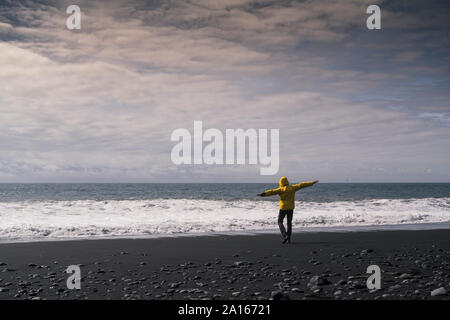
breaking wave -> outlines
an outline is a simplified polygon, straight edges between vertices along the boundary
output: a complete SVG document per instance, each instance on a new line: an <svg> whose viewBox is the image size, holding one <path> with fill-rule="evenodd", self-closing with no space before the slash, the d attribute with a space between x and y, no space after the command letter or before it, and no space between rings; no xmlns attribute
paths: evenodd
<svg viewBox="0 0 450 320"><path fill-rule="evenodd" d="M87 200L65 201L36 201L0 202L0 241L36 241L62 239L108 238L115 237L141 237L162 235L238 231L274 230L277 226L278 203L272 201L250 200L229 200L169 199L153 199L149 200L113 200L103 201ZM307 202L297 201L293 224L294 228L307 227L349 227L450 222L450 198L426 198L422 199L381 199L350 201L320 202Z"/></svg>

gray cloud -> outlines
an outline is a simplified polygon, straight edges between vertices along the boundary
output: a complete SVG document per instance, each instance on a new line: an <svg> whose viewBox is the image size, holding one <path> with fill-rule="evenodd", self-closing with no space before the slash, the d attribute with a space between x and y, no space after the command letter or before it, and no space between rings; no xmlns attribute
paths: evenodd
<svg viewBox="0 0 450 320"><path fill-rule="evenodd" d="M268 177L259 177L257 166L201 167L178 167L170 163L171 131L180 127L192 130L193 120L203 120L205 127L226 128L280 128L281 174L332 181L352 180L359 181L449 181L450 137L448 125L449 99L449 45L445 36L450 24L438 13L441 3L436 1L424 8L417 2L396 6L391 3L378 2L382 9L382 31L370 31L365 28L365 9L370 1L231 1L174 1L149 4L145 1L78 1L82 11L82 31L65 30L65 7L71 3L62 0L38 4L31 1L12 1L0 6L0 148L0 179L7 181L37 180L90 181L268 181Z"/></svg>

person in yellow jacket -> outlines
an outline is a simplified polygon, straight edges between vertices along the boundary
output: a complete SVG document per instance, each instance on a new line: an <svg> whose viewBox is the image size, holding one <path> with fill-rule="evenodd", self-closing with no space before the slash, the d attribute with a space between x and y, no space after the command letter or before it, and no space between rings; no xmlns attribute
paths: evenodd
<svg viewBox="0 0 450 320"><path fill-rule="evenodd" d="M304 182L297 184L290 185L288 179L285 177L281 177L279 183L279 188L273 189L268 190L260 194L257 194L257 196L266 196L279 195L280 199L280 209L278 218L278 222L281 233L283 237L283 243L290 243L290 241L292 230L292 224L293 212L295 205L295 192L303 188L312 186L320 181L316 180L309 182ZM287 232L283 223L285 216L287 216Z"/></svg>

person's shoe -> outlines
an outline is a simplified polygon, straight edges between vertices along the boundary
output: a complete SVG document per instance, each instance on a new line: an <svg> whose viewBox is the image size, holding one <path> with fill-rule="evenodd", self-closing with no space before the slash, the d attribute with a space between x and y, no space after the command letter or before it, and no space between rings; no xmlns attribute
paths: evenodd
<svg viewBox="0 0 450 320"><path fill-rule="evenodd" d="M291 243L291 241L290 237L287 237L287 239L286 243L289 244Z"/></svg>
<svg viewBox="0 0 450 320"><path fill-rule="evenodd" d="M289 238L287 236L283 238L285 239L282 241L282 244L284 244L288 242Z"/></svg>

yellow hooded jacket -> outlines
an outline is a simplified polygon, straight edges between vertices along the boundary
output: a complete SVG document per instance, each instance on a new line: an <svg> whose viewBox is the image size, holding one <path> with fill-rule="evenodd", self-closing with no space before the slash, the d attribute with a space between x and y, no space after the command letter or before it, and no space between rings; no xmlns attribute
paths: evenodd
<svg viewBox="0 0 450 320"><path fill-rule="evenodd" d="M290 210L294 209L295 205L295 192L303 188L308 187L313 185L313 182L303 182L298 184L290 185L288 180L286 177L282 177L279 182L280 187L275 189L271 189L264 192L264 196L279 195L280 199L280 210Z"/></svg>

